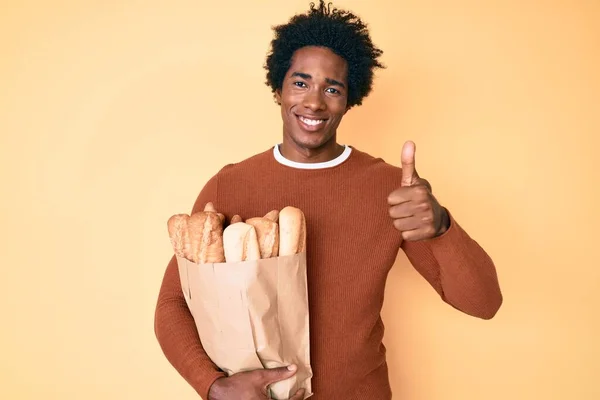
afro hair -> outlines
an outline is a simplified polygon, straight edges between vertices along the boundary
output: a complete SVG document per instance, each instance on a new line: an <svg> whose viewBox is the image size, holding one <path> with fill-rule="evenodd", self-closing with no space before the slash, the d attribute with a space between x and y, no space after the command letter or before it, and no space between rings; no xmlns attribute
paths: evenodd
<svg viewBox="0 0 600 400"><path fill-rule="evenodd" d="M348 65L348 89L347 108L362 104L363 99L372 91L374 68L386 68L377 59L384 53L372 43L366 24L352 12L331 7L331 3L326 5L324 0L320 0L318 8L314 3L310 3L310 10L303 14L298 14L294 16L285 24L272 27L275 33L264 67L267 71L266 78L266 83L274 93L282 88L284 78L291 65L292 57L297 50L306 46L313 46L326 47L344 59Z"/></svg>

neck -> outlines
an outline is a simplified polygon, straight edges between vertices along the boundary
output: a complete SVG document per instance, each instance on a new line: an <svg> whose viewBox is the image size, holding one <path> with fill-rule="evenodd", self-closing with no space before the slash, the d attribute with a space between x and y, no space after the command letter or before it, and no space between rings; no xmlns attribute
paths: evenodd
<svg viewBox="0 0 600 400"><path fill-rule="evenodd" d="M336 158L342 154L345 148L333 139L329 142L318 148L305 148L284 137L284 139L280 147L280 151L282 156L291 161L301 163L318 163L330 161Z"/></svg>

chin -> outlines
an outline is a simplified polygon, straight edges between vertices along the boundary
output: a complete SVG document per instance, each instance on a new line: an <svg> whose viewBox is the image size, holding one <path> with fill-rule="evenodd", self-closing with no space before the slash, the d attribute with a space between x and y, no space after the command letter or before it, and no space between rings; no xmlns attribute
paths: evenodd
<svg viewBox="0 0 600 400"><path fill-rule="evenodd" d="M321 136L317 137L306 137L306 135L300 136L294 136L294 142L304 148L311 149L317 149L322 147L328 143L329 139Z"/></svg>

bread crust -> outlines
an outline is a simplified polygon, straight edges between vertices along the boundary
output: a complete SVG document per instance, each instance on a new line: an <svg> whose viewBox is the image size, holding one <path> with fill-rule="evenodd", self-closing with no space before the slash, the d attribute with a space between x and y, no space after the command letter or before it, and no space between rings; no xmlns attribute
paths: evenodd
<svg viewBox="0 0 600 400"><path fill-rule="evenodd" d="M260 251L257 234L255 228L251 225L244 222L237 222L226 227L223 233L223 241L225 253L225 262L237 262L260 259Z"/></svg>
<svg viewBox="0 0 600 400"><path fill-rule="evenodd" d="M279 248L279 229L278 224L272 220L265 217L255 217L246 220L247 224L251 225L255 228L257 235L261 259L269 258L278 256Z"/></svg>
<svg viewBox="0 0 600 400"><path fill-rule="evenodd" d="M218 213L212 212L206 212L202 211L191 215L188 222L188 228L191 245L191 255L190 260L196 263L218 263L225 262L223 242L223 229L222 220Z"/></svg>
<svg viewBox="0 0 600 400"><path fill-rule="evenodd" d="M170 217L167 223L170 240L175 254L196 263L212 263L235 262L254 260L297 254L306 251L306 223L304 214L299 208L288 206L279 211L275 209L260 217L249 218L244 222L239 214L234 215L231 219L230 224L224 229L225 216L216 210L213 203L208 202L204 209L191 215L183 214L176 214Z"/></svg>
<svg viewBox="0 0 600 400"><path fill-rule="evenodd" d="M175 254L180 257L188 258L190 255L190 242L188 228L189 215L185 214L175 214L168 219L167 223L170 240Z"/></svg>
<svg viewBox="0 0 600 400"><path fill-rule="evenodd" d="M306 248L306 223L304 214L299 208L288 206L282 209L279 214L279 255L282 256L291 255L304 252Z"/></svg>

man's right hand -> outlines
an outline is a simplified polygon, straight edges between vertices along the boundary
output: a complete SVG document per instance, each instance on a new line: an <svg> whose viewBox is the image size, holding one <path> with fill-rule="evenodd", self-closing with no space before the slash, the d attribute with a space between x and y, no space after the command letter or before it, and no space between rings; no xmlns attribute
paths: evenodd
<svg viewBox="0 0 600 400"><path fill-rule="evenodd" d="M208 396L208 400L261 400L270 399L268 388L271 384L291 377L295 374L297 369L295 365L270 369L247 371L234 374L228 377L219 378L211 385ZM288 400L302 400L304 397L304 389L300 389Z"/></svg>

